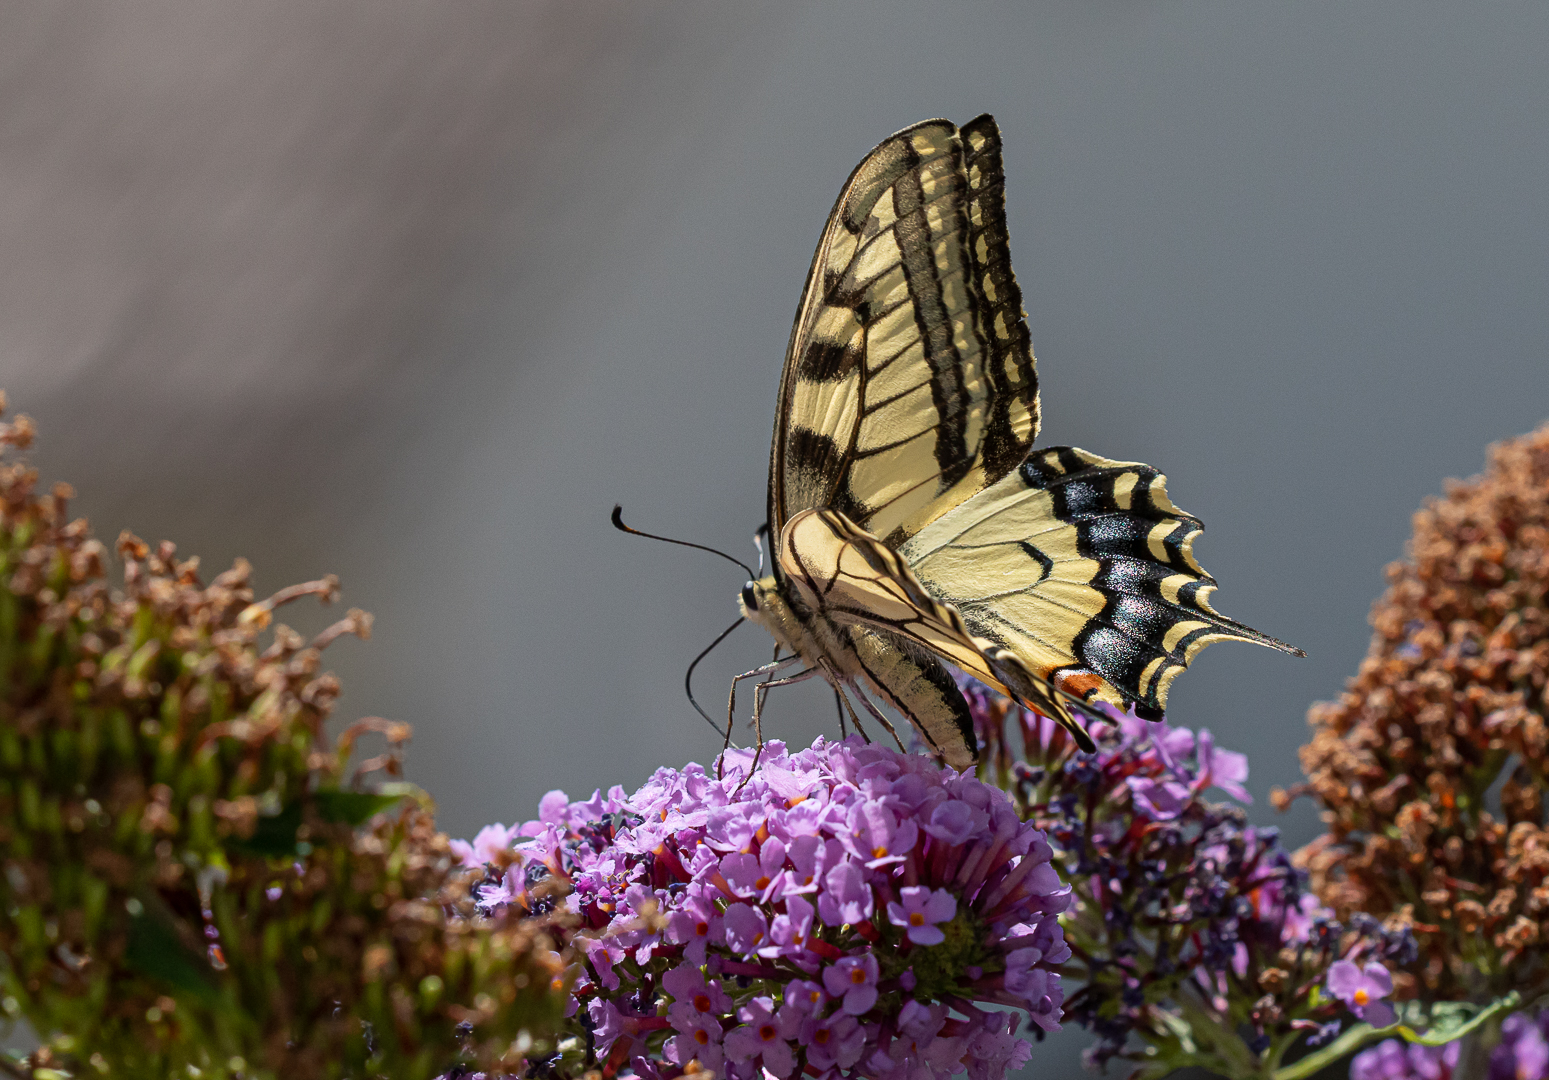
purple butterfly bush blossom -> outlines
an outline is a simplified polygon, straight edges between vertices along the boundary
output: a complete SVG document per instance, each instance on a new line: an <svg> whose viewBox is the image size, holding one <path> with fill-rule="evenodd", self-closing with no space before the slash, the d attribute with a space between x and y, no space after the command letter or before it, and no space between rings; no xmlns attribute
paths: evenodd
<svg viewBox="0 0 1549 1080"><path fill-rule="evenodd" d="M1081 753L1061 727L973 684L963 686L980 733L982 772L1012 793L1020 814L1048 833L1061 875L1073 885L1074 901L1063 923L1075 957L1064 978L1076 987L1065 1002L1066 1016L1098 1036L1086 1059L1097 1067L1116 1057L1144 1062L1147 1076L1193 1063L1230 1076L1272 1070L1297 1042L1320 1046L1338 1035L1351 1011L1376 1023L1392 1019L1383 999L1393 989L1385 966L1413 962L1416 946L1411 932L1359 915L1343 926L1313 897L1274 829L1249 825L1241 809L1204 798L1212 787L1246 803L1247 758L1217 745L1210 733L1147 720L1100 705L1103 719L1090 725L1097 752ZM1347 962L1360 984L1324 983ZM1213 1028L1207 1039L1183 1039L1178 1032L1205 1022Z"/></svg>
<svg viewBox="0 0 1549 1080"><path fill-rule="evenodd" d="M1380 964L1372 963L1361 966L1350 960L1338 960L1329 967L1326 986L1329 994L1343 1002L1356 1015L1376 1027L1387 1027L1396 1021L1395 1011L1382 1000L1392 993L1393 985L1390 973Z"/></svg>
<svg viewBox="0 0 1549 1080"><path fill-rule="evenodd" d="M552 1061L532 1063L538 1073L562 1078L593 1070L665 1080L706 1070L730 1079L864 1077L886 1080L998 1080L1030 1058L1030 1038L1059 1028L1063 995L1058 966L1070 956L1057 919L1070 900L1043 832L1021 820L1006 793L967 775L854 738L793 753L770 741L750 777L751 750L724 754L724 778L698 765L660 770L632 796L617 788L576 803L555 792L543 799L538 820L507 831L493 825L459 850L468 865L487 867L480 901L487 912L541 910L558 879L571 890L560 902L580 919L570 1035Z"/></svg>
<svg viewBox="0 0 1549 1080"><path fill-rule="evenodd" d="M1458 1065L1462 1043L1456 1041L1434 1047L1388 1039L1356 1055L1352 1061L1349 1073L1350 1080L1452 1080ZM1499 1043L1489 1052L1486 1080L1549 1080L1549 1009L1536 1014L1521 1011L1507 1016L1501 1024Z"/></svg>
<svg viewBox="0 0 1549 1080"><path fill-rule="evenodd" d="M1502 1024L1500 1042L1494 1049L1489 1060L1488 1080L1546 1080L1549 1076L1549 1009L1538 1013L1536 1017L1529 1013L1520 1012L1507 1017Z"/></svg>
<svg viewBox="0 0 1549 1080"><path fill-rule="evenodd" d="M1440 1046L1430 1046L1393 1039L1388 1039L1358 1054L1352 1059L1349 1071L1349 1080L1451 1080L1459 1058L1460 1043L1456 1041Z"/></svg>

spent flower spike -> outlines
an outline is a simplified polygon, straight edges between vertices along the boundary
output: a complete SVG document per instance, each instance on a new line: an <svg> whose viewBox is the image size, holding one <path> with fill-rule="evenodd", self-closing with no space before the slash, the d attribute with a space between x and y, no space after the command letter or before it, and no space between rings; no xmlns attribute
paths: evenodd
<svg viewBox="0 0 1549 1080"><path fill-rule="evenodd" d="M850 738L791 753L779 742L766 743L755 771L752 751L728 750L720 768L661 769L632 796L618 789L579 803L552 792L541 804L540 819L501 834L482 832L468 850L491 853L483 895L487 912L534 910L557 880L571 891L561 902L581 923L570 1034L553 1060L530 1064L554 1077L593 1071L666 1080L708 1069L729 1080L851 1075L891 1080L999 1080L1030 1057L1032 1038L1059 1028L1063 994L1058 967L1071 956L1057 918L1070 902L1043 831L1023 821L1005 792L928 760Z"/></svg>

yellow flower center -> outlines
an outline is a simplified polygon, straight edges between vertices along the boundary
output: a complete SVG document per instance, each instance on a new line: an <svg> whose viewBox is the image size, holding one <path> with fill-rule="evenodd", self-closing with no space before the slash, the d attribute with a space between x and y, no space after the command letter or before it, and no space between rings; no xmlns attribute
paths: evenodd
<svg viewBox="0 0 1549 1080"><path fill-rule="evenodd" d="M851 978L853 984L858 985L863 985L867 981L865 973L860 967L852 969Z"/></svg>
<svg viewBox="0 0 1549 1080"><path fill-rule="evenodd" d="M1353 998L1354 1005L1365 1007L1370 1001L1370 994L1363 988L1355 991Z"/></svg>
<svg viewBox="0 0 1549 1080"><path fill-rule="evenodd" d="M909 922L910 926L915 927L923 926L925 922L922 912L912 912L909 917Z"/></svg>

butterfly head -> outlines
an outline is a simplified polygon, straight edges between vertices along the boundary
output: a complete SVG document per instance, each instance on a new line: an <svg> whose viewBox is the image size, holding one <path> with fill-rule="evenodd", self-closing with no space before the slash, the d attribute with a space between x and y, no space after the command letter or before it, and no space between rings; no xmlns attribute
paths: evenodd
<svg viewBox="0 0 1549 1080"><path fill-rule="evenodd" d="M760 579L746 581L742 587L739 600L740 607L745 617L754 622L767 623L773 610L781 606L778 591L778 585L775 576L771 575Z"/></svg>
<svg viewBox="0 0 1549 1080"><path fill-rule="evenodd" d="M803 637L800 628L801 621L782 592L780 584L774 574L755 580L749 580L743 585L739 599L739 607L745 618L764 627L787 649L800 652L800 642Z"/></svg>

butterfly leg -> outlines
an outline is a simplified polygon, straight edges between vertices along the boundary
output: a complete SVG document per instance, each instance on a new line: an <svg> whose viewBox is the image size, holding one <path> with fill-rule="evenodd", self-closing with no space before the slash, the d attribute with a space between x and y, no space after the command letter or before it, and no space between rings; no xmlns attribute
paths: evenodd
<svg viewBox="0 0 1549 1080"><path fill-rule="evenodd" d="M798 672L793 675L777 679L770 679L758 684L756 689L753 722L756 744L755 755L743 780L738 786L737 793L747 783L757 768L764 744L761 732L761 711L769 688L797 684L822 673L821 667L815 666Z"/></svg>
<svg viewBox="0 0 1549 1080"><path fill-rule="evenodd" d="M859 698L862 704L868 712L884 726L888 733L892 736L899 747L900 751L907 752L905 747L892 724L875 704L857 688L854 695Z"/></svg>
<svg viewBox="0 0 1549 1080"><path fill-rule="evenodd" d="M800 658L796 654L786 658L774 661L733 677L731 684L728 703L727 722L723 747L723 754L730 746L730 739L734 723L735 699L738 683L743 680L771 674L791 665ZM721 766L718 761L717 778L722 778Z"/></svg>
<svg viewBox="0 0 1549 1080"><path fill-rule="evenodd" d="M857 732L866 743L872 742L862 726L859 718L842 689L847 684L826 659L820 659L817 664L834 689L840 712L841 735L845 734L844 727L845 710L848 710L850 719L854 724Z"/></svg>

